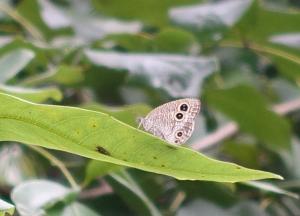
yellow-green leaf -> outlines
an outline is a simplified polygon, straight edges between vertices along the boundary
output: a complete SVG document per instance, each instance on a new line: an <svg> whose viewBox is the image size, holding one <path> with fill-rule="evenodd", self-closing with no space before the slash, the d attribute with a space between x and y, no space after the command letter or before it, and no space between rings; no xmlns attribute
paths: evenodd
<svg viewBox="0 0 300 216"><path fill-rule="evenodd" d="M281 179L281 177L272 173L249 169L234 164L211 159L193 150L182 147L173 146L160 139L126 124L106 114L72 107L68 107L48 105L33 104L9 95L0 94L0 141L16 141L28 144L42 146L47 148L61 150L93 159L141 169L147 171L171 176L178 179L199 180L205 180L223 182L232 182L254 180L268 178L274 178Z"/></svg>

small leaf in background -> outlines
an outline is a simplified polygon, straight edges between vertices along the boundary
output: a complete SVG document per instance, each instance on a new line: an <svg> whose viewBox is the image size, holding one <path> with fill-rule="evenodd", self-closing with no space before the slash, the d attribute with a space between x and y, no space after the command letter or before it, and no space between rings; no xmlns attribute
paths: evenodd
<svg viewBox="0 0 300 216"><path fill-rule="evenodd" d="M6 45L12 42L13 38L14 37L8 36L0 36L0 48L1 48Z"/></svg>
<svg viewBox="0 0 300 216"><path fill-rule="evenodd" d="M257 188L264 191L268 192L272 192L273 193L286 195L296 199L299 199L299 195L295 193L290 192L280 188L277 186L273 184L266 182L251 181L250 182L246 182L242 183L251 187Z"/></svg>
<svg viewBox="0 0 300 216"><path fill-rule="evenodd" d="M293 48L300 48L300 33L287 33L289 34L284 34L276 35L272 36L269 40L270 40L270 42L287 46Z"/></svg>
<svg viewBox="0 0 300 216"><path fill-rule="evenodd" d="M297 47L297 45L292 47L287 44L294 44L297 39L297 34L300 30L298 23L300 22L300 12L292 12L288 10L275 10L266 6L255 0L247 12L239 21L228 33L225 38L229 42L225 47L244 47L244 42L253 47L251 49L259 51L270 58L280 73L290 79L295 79L299 84L300 55L300 51ZM236 46L236 42L240 43L240 45ZM274 22L274 20L278 20L278 22ZM285 42L282 42L284 38ZM241 43L241 38L243 38Z"/></svg>
<svg viewBox="0 0 300 216"><path fill-rule="evenodd" d="M106 175L112 172L122 169L122 166L121 166L114 164L101 161L94 160L90 160L86 168L85 178L83 182L83 185L88 185L91 181L95 179Z"/></svg>
<svg viewBox="0 0 300 216"><path fill-rule="evenodd" d="M23 216L41 215L45 214L47 207L53 205L57 202L67 199L72 196L77 192L72 190L57 183L45 180L32 180L30 181L24 182L13 189L11 197L19 213Z"/></svg>
<svg viewBox="0 0 300 216"><path fill-rule="evenodd" d="M131 76L141 76L145 78L153 88L160 88L164 90L173 97L196 97L200 94L201 85L204 79L218 69L218 65L216 59L211 57L196 57L179 55L155 54L130 54L114 52L110 52L91 50L86 50L85 54L87 57L93 64L115 70L125 70L129 72Z"/></svg>
<svg viewBox="0 0 300 216"><path fill-rule="evenodd" d="M295 83L293 83L284 79L273 79L270 84L271 84L272 88L276 93L280 102L283 101L290 101L290 100L298 98L298 97L300 94L300 90Z"/></svg>
<svg viewBox="0 0 300 216"><path fill-rule="evenodd" d="M201 180L205 180L225 182L232 182L254 180L268 178L276 178L281 179L282 177L272 173L248 169L231 163L223 162L211 159L197 152L187 148L174 146L169 144L162 140L147 133L132 127L103 113L71 107L51 106L29 103L14 97L0 93L0 103L3 104L0 108L0 140L4 141L18 141L24 143L37 145L52 149L60 150L72 153L93 159L136 168L157 173L171 176L178 179Z"/></svg>
<svg viewBox="0 0 300 216"><path fill-rule="evenodd" d="M136 215L155 216L160 216L162 215L159 210L151 200L144 192L140 187L137 182L133 179L129 173L124 170L121 171L116 173L114 173L107 177L108 182L113 188L115 192L121 196L124 201L138 214Z"/></svg>
<svg viewBox="0 0 300 216"><path fill-rule="evenodd" d="M178 184L180 190L184 191L184 194L185 192L187 198L193 198L190 200L193 200L199 198L207 200L216 204L223 207L229 207L233 205L238 201L237 197L235 193L235 184L228 184L203 181L192 182L190 181L179 181ZM216 197L215 194L219 194Z"/></svg>
<svg viewBox="0 0 300 216"><path fill-rule="evenodd" d="M4 187L10 187L15 186L28 179L36 177L37 173L36 167L33 160L27 156L20 146L16 144L12 144L12 143L4 145L4 143L1 143L0 156L0 185Z"/></svg>
<svg viewBox="0 0 300 216"><path fill-rule="evenodd" d="M171 8L169 11L169 16L172 21L177 24L185 27L193 31L204 32L204 35L211 31L212 33L211 37L215 40L221 39L222 35L220 33L225 29L230 27L234 25L249 7L251 4L252 0L229 0L231 1L218 2L214 3L200 4Z"/></svg>
<svg viewBox="0 0 300 216"><path fill-rule="evenodd" d="M259 168L260 161L259 160L259 151L257 147L251 143L244 143L233 141L227 141L222 145L222 150L225 154L230 156L234 161L241 165L253 168Z"/></svg>
<svg viewBox="0 0 300 216"><path fill-rule="evenodd" d="M289 10L275 10L266 6L258 1L257 0L253 0L251 6L241 19L236 24L231 30L230 34L227 35L226 39L233 38L239 38L244 36L251 41L259 42L268 41L270 37L280 34L287 33L291 33L298 32L300 29L298 23L300 19L300 13L296 11L292 12ZM278 22L274 22L275 19Z"/></svg>
<svg viewBox="0 0 300 216"><path fill-rule="evenodd" d="M239 215L248 216L254 216L252 215L260 216L267 216L267 215L263 210L258 204L258 203L250 201L242 201L231 208L223 208L213 203L200 199L195 199L195 200L187 204L180 209L179 210L177 215L179 216L183 216L187 215L191 216L195 216L199 215L199 212L204 215L209 215L236 216L241 216Z"/></svg>
<svg viewBox="0 0 300 216"><path fill-rule="evenodd" d="M175 0L169 1L153 0L149 1L131 0L122 1L116 0L105 1L91 0L93 6L101 13L107 16L113 16L124 19L129 20L134 20L139 19L147 25L161 27L168 25L169 21L167 13L168 9L171 7L188 4L199 3L199 0Z"/></svg>
<svg viewBox="0 0 300 216"><path fill-rule="evenodd" d="M76 33L78 38L80 38L84 41L94 40L102 38L109 34L118 33L136 33L140 31L143 25L138 21L134 22L130 22L120 21L114 18L109 18L98 15L93 12L89 1L79 2L74 1L70 2L71 7L68 7L68 9L62 8L54 4L47 0L38 0L39 4L42 8L41 15L45 23L51 28L55 29L65 27L72 27Z"/></svg>
<svg viewBox="0 0 300 216"><path fill-rule="evenodd" d="M26 68L20 68L20 70L26 69L26 71L32 71L33 73L37 72L34 70L41 70L41 68L46 68L49 63L49 58L51 58L54 56L58 56L65 52L63 52L59 50L53 48L39 42L33 41L29 41L21 37L12 37L12 41L4 46L0 49L0 56L4 56L12 52L18 51L21 50L26 50L34 53L34 57L30 62L30 63L26 65Z"/></svg>
<svg viewBox="0 0 300 216"><path fill-rule="evenodd" d="M72 203L62 206L50 208L51 209L47 209L47 216L58 216L56 215L63 216L100 216L100 215L91 209L84 205L78 202L72 202Z"/></svg>
<svg viewBox="0 0 300 216"><path fill-rule="evenodd" d="M15 209L14 205L11 204L1 199L0 200L0 216L13 215L15 211Z"/></svg>
<svg viewBox="0 0 300 216"><path fill-rule="evenodd" d="M29 78L22 81L22 84L28 86L39 85L47 83L54 83L62 85L73 85L78 83L84 80L83 70L79 67L64 65L60 65L60 66L47 72L33 76Z"/></svg>
<svg viewBox="0 0 300 216"><path fill-rule="evenodd" d="M5 55L0 57L0 72L1 70L0 77L0 83L4 83L15 76L18 73L34 58L35 54L31 50L25 49L21 49L13 51Z"/></svg>
<svg viewBox="0 0 300 216"><path fill-rule="evenodd" d="M194 54L198 53L200 48L198 44L197 43L197 38L192 34L190 32L175 28L166 28L159 32L155 37L153 41L153 46L154 52L173 53L190 53Z"/></svg>
<svg viewBox="0 0 300 216"><path fill-rule="evenodd" d="M173 53L180 54L178 53L188 54L192 54L194 55L199 53L200 47L195 36L191 33L182 29L178 28L173 28L169 27L161 30L161 31L154 35L140 33L138 34L118 34L110 35L104 38L102 42L102 46L116 47L120 47L128 51L137 52L147 52L156 53L160 52L165 53Z"/></svg>
<svg viewBox="0 0 300 216"><path fill-rule="evenodd" d="M3 85L0 84L0 92L16 96L21 98L27 100L38 103L43 102L49 99L52 99L56 101L59 101L63 98L62 94L59 89L55 88L56 87L36 88L26 88L13 86Z"/></svg>
<svg viewBox="0 0 300 216"><path fill-rule="evenodd" d="M290 148L290 135L291 133L289 124L286 120L268 109L267 105L263 98L255 89L248 86L244 86L240 85L229 89L219 90L210 90L205 93L205 98L207 103L231 118L238 123L242 131L252 134L269 146L271 149L286 148Z"/></svg>

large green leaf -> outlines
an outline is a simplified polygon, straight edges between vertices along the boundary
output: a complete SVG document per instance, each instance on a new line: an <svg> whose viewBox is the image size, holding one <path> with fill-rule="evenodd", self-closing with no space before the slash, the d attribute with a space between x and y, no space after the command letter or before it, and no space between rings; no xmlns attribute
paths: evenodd
<svg viewBox="0 0 300 216"><path fill-rule="evenodd" d="M11 204L6 202L1 199L0 200L0 216L4 216L8 214L9 215L13 215L15 210L15 207Z"/></svg>
<svg viewBox="0 0 300 216"><path fill-rule="evenodd" d="M254 89L250 87L241 85L228 89L206 91L206 99L208 103L216 108L237 122L240 126L241 130L252 134L272 148L286 148L290 146L290 136L291 134L290 127L287 121L268 109L266 103L260 94Z"/></svg>
<svg viewBox="0 0 300 216"><path fill-rule="evenodd" d="M34 145L39 145L47 148L65 151L94 159L137 168L148 171L162 174L172 176L179 179L200 180L206 180L224 182L233 182L267 178L282 178L279 176L271 173L248 169L234 164L219 161L211 159L193 150L182 147L173 146L158 138L125 124L106 114L70 107L56 106L33 104L5 94L0 94L0 140L16 141Z"/></svg>
<svg viewBox="0 0 300 216"><path fill-rule="evenodd" d="M150 107L143 104L136 104L127 106L119 107L109 107L98 104L87 104L83 106L82 107L82 108L102 112L110 115L117 119L130 125L135 127L138 125L137 122L137 118L140 117L144 116L150 111ZM91 181L97 177L100 177L117 170L122 168L123 167L115 164L95 160L91 160L88 164L86 168L85 178L84 181L84 185L87 185Z"/></svg>

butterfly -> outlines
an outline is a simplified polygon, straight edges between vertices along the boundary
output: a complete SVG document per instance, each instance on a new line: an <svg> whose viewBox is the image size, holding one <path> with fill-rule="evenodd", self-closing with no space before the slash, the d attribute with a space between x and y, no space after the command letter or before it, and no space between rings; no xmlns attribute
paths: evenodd
<svg viewBox="0 0 300 216"><path fill-rule="evenodd" d="M166 103L154 109L144 118L140 118L139 128L141 125L144 129L146 131L169 142L169 143L177 145L185 143L191 136L194 129L195 121L196 116L199 114L201 105L200 100L187 98L185 99L181 99Z"/></svg>

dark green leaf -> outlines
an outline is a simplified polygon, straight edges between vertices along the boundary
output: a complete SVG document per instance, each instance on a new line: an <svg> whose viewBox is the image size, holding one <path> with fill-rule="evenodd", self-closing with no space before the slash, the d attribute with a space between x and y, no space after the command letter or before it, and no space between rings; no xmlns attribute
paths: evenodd
<svg viewBox="0 0 300 216"><path fill-rule="evenodd" d="M252 134L269 146L274 149L283 148L288 148L290 145L290 127L287 121L270 110L261 95L253 88L246 86L239 86L228 89L206 91L205 98L209 104L222 112L231 118L239 124L241 130Z"/></svg>

